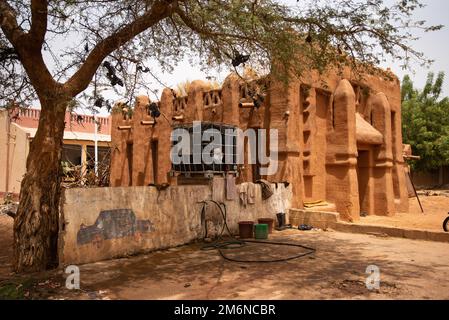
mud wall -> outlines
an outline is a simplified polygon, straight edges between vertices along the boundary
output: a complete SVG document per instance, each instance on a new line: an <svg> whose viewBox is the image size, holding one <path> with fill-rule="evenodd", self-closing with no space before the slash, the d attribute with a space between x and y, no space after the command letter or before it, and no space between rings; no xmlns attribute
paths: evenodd
<svg viewBox="0 0 449 320"><path fill-rule="evenodd" d="M346 221L357 221L361 215L393 215L398 212L408 212L408 195L405 173L406 167L402 153L400 81L391 73L386 75L357 75L348 68L340 72L330 71L324 75L311 71L298 78L292 76L286 84L268 77L244 82L233 73L228 76L220 89L213 89L204 81L193 81L188 88L186 96L177 96L169 89L165 89L158 104L166 119L159 118L154 124L148 115L149 97L137 97L132 119L122 112L116 112L113 117L112 136L114 147L111 168L111 186L144 186L152 183L178 185L177 177L170 176L169 139L172 126L199 120L234 125L242 129L257 129L278 130L278 147L276 151L278 156L278 170L274 175L261 177L257 175L258 165L245 163L238 166L238 183L253 182L263 178L273 183L290 182L292 190L292 206L301 209L310 204L328 202ZM253 102L254 91L262 85L266 85L265 98L257 108ZM253 148L246 142L244 146L245 160L249 157Z"/></svg>

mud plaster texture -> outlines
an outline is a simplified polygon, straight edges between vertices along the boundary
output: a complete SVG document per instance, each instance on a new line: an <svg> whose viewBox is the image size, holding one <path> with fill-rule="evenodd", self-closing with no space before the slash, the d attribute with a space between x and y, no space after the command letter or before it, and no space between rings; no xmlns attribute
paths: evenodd
<svg viewBox="0 0 449 320"><path fill-rule="evenodd" d="M355 78L350 69L319 76L314 72L307 73L300 79L292 77L287 85L271 80L269 84L266 97L260 108L246 108L238 103L250 101L249 93L253 84L243 82L234 74L228 75L221 89L211 90L207 83L200 81L192 82L185 97L174 96L171 90L165 88L158 104L168 121L160 117L155 125L149 113L150 98L143 96L137 97L132 118L116 107L112 117L112 146L111 184L115 187L134 186L146 186L150 184L162 184L179 185L181 180L176 176L171 176L170 147L170 135L173 126L192 123L197 120L233 125L244 130L261 128L279 130L278 170L274 175L263 177L271 182L289 182L292 190L291 206L302 210L304 203L325 201L346 221L358 221L361 216L393 216L399 213L408 212L409 204L405 172L408 166L404 163L401 127L401 107L400 84L396 76L391 75L391 79L370 75ZM240 165L238 182L255 182L257 178L253 165ZM245 159L249 152L245 146Z"/></svg>

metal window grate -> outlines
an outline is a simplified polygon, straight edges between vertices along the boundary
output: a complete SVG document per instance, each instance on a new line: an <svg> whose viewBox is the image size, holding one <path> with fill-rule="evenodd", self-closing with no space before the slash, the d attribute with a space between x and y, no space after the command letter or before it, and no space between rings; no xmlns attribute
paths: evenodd
<svg viewBox="0 0 449 320"><path fill-rule="evenodd" d="M206 130L213 129L218 130L221 135L221 145L217 145L215 149L219 148L223 157L221 163L211 163L213 164L203 163L202 154L205 147L210 144L210 141L201 141L201 148L194 148L193 144L198 142L193 141L193 124L182 124L174 126L174 129L187 129L191 137L191 152L188 163L172 164L172 171L183 174L187 177L198 174L213 173L211 174L233 173L237 173L237 132L235 126L218 123L202 122L201 125L201 136ZM201 160L201 163L194 163L195 153L196 149L201 150L201 154L197 155ZM227 158L231 161L226 161Z"/></svg>

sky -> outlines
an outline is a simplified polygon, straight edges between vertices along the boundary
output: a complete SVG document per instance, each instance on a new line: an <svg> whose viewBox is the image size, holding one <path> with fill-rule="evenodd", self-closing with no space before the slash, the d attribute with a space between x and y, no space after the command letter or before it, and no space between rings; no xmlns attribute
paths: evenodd
<svg viewBox="0 0 449 320"><path fill-rule="evenodd" d="M412 42L412 47L419 51L424 53L426 57L435 61L429 68L425 68L421 67L417 64L412 65L412 71L408 70L404 71L398 66L401 64L396 61L391 61L387 64L381 66L384 67L389 67L402 79L404 75L409 74L417 88L421 88L426 84L427 75L430 71L437 73L441 71L445 72L446 76L443 93L445 96L449 95L449 1L445 0L422 0L427 5L425 8L417 10L415 20L425 20L432 25L444 25L445 27L439 31L426 33L422 32L417 34L420 38L419 40Z"/></svg>
<svg viewBox="0 0 449 320"><path fill-rule="evenodd" d="M418 63L412 63L411 70L402 70L400 66L402 62L390 60L380 66L384 68L390 68L401 80L407 73L411 76L416 88L422 88L426 81L428 72L431 71L437 73L441 71L445 72L447 77L443 89L443 96L449 95L449 0L422 0L422 3L426 4L426 8L418 9L415 13L414 20L426 20L429 25L437 25L441 24L446 26L442 30L434 32L426 33L419 31L415 33L420 39L411 43L412 47L419 51L424 53L426 58L436 61L428 68L421 67ZM182 62L170 73L158 73L158 78L165 84L170 87L176 87L176 85L183 82L204 79L208 76L212 76L219 82L223 81L231 70L210 70L206 73L202 72L198 66L190 64L187 60ZM163 87L153 79L149 78L152 88L161 92ZM103 94L109 99L115 100L119 97L109 91ZM298 0L277 0L280 2L291 5L296 5ZM386 0L387 4L393 2L393 0ZM100 114L106 114L105 109ZM150 99L155 99L154 94Z"/></svg>
<svg viewBox="0 0 449 320"><path fill-rule="evenodd" d="M425 20L431 25L437 25L441 24L446 26L442 30L428 33L420 32L417 33L420 39L411 43L416 50L424 53L426 57L435 61L430 68L424 68L415 63L411 66L413 70L402 70L400 67L401 63L398 61L392 61L380 66L385 68L389 67L402 79L404 75L409 74L415 82L417 87L420 88L424 86L429 71L437 72L442 71L446 73L448 78L445 84L445 94L449 96L449 1L445 0L423 0L422 2L427 5L425 8L417 10L415 20ZM160 77L166 82L174 85L185 80L203 79L207 75L200 71L195 66L191 66L187 61L178 66L172 74L165 74ZM297 0L281 0L280 2L291 4L295 4ZM223 76L223 73L217 73L211 72L218 77Z"/></svg>
<svg viewBox="0 0 449 320"><path fill-rule="evenodd" d="M422 67L417 63L412 63L411 70L402 70L400 66L401 62L391 60L380 66L384 68L390 68L401 80L407 74L411 76L416 88L422 88L425 84L428 72L433 72L437 73L441 71L445 72L447 77L444 85L443 94L449 96L449 1L445 0L421 0L427 7L416 10L414 20L426 20L429 25L442 25L446 26L442 30L433 32L426 33L420 31L415 34L421 38L419 40L411 42L413 48L424 53L426 58L436 61L428 68ZM176 67L173 73L159 75L163 82L170 86L174 86L179 83L189 80L205 79L206 76L215 76L220 82L227 76L227 72L220 72L212 71L207 74L200 71L198 67L191 65L186 61ZM295 5L298 0L278 0L281 2L291 5ZM156 83L156 87L161 88Z"/></svg>

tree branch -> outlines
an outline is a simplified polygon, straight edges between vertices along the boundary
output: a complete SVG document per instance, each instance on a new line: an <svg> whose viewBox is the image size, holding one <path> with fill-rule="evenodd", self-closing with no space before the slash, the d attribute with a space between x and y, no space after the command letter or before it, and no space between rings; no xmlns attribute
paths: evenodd
<svg viewBox="0 0 449 320"><path fill-rule="evenodd" d="M49 93L54 93L54 86L56 83L50 73L43 59L41 51L43 40L45 36L47 24L47 10L46 5L47 1L37 0L32 1L33 20L31 33L27 33L18 25L15 11L6 0L0 0L0 26L8 41L12 44L22 63L38 95L45 95ZM34 35L38 36L37 40L33 38ZM39 44L40 39L42 39L42 43ZM41 7L45 4L45 8Z"/></svg>
<svg viewBox="0 0 449 320"><path fill-rule="evenodd" d="M4 0L0 0L0 26L8 40L15 46L27 35L22 28L18 25L16 17L16 13L14 9Z"/></svg>
<svg viewBox="0 0 449 320"><path fill-rule="evenodd" d="M32 38L35 45L39 46L39 48L42 48L47 30L48 8L48 0L31 0L31 9L32 17L31 28L29 34L30 38Z"/></svg>
<svg viewBox="0 0 449 320"><path fill-rule="evenodd" d="M177 1L169 1L159 0L153 4L150 10L143 15L124 27L122 29L106 38L97 44L78 71L64 84L65 89L73 96L78 94L87 88L93 76L101 63L107 56L133 38L172 14L177 5Z"/></svg>
<svg viewBox="0 0 449 320"><path fill-rule="evenodd" d="M205 26L197 26L194 22L184 11L179 8L178 7L175 11L179 16L186 26L196 33L210 38L219 37L231 38L250 41L254 41L254 38L240 34L226 33L213 31Z"/></svg>

